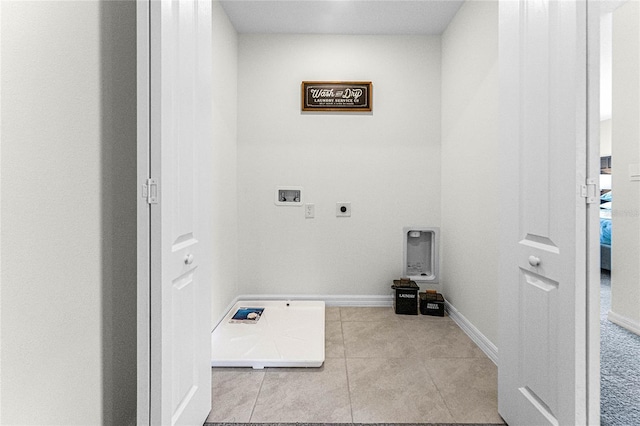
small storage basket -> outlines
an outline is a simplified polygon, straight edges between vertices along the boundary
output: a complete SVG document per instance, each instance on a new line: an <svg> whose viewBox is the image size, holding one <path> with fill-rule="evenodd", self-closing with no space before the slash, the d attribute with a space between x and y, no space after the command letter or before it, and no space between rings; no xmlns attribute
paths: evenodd
<svg viewBox="0 0 640 426"><path fill-rule="evenodd" d="M421 314L426 315L437 316L444 317L444 306L445 302L444 298L442 294L436 293L426 293L423 292L419 293L420 303L420 310Z"/></svg>
<svg viewBox="0 0 640 426"><path fill-rule="evenodd" d="M407 315L418 315L418 296L419 286L414 281L406 280L394 280L391 287L395 290L394 305L394 310L396 314Z"/></svg>

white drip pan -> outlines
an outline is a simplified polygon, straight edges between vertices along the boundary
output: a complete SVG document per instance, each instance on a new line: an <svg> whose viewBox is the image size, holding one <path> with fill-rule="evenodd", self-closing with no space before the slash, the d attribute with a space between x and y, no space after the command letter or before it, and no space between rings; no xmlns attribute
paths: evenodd
<svg viewBox="0 0 640 426"><path fill-rule="evenodd" d="M261 369L265 367L319 367L324 363L325 329L325 303L321 301L238 301L212 333L212 367L251 367L255 369ZM231 323L232 318L240 308L265 308L259 320L254 323Z"/></svg>

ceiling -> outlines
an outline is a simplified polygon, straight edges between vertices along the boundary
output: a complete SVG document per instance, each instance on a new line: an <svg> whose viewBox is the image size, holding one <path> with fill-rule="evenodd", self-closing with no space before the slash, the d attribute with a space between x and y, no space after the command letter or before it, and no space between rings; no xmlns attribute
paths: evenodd
<svg viewBox="0 0 640 426"><path fill-rule="evenodd" d="M222 5L230 20L239 33L331 34L390 35L409 34L435 35L443 32L462 4L465 0L221 0Z"/></svg>

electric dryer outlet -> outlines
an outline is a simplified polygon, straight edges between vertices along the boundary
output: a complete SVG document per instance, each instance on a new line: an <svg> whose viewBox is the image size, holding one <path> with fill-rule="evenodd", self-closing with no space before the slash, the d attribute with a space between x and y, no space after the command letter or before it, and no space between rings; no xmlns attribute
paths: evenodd
<svg viewBox="0 0 640 426"><path fill-rule="evenodd" d="M349 202L338 202L336 205L336 217L350 217L351 215L351 203Z"/></svg>

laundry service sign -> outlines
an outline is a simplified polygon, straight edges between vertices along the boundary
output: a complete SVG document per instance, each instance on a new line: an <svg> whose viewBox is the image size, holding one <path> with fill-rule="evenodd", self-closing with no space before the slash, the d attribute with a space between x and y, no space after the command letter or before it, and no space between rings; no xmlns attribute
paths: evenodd
<svg viewBox="0 0 640 426"><path fill-rule="evenodd" d="M334 111L355 112L359 111L368 112L372 110L371 100L372 96L372 82L316 82L307 81L302 83L302 111Z"/></svg>

